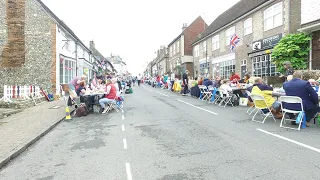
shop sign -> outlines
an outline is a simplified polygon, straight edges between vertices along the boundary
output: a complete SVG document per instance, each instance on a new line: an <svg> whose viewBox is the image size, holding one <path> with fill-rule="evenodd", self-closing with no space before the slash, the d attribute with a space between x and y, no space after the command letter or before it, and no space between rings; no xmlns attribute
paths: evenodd
<svg viewBox="0 0 320 180"><path fill-rule="evenodd" d="M272 48L281 40L282 36L282 34L278 34L273 36L272 36L264 39L253 42L252 47L254 52L255 51L261 50L265 49Z"/></svg>

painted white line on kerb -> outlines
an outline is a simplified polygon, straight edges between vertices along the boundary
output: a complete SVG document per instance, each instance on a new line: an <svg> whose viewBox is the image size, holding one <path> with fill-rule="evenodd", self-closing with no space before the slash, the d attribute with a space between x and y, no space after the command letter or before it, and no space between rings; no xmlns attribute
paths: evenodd
<svg viewBox="0 0 320 180"><path fill-rule="evenodd" d="M210 111L200 107L194 105L184 101L177 99L179 101L186 104L191 106L202 110L215 115L219 115L217 113Z"/></svg>
<svg viewBox="0 0 320 180"><path fill-rule="evenodd" d="M168 95L158 92L155 93L157 93L164 96L169 97Z"/></svg>
<svg viewBox="0 0 320 180"><path fill-rule="evenodd" d="M124 120L124 115L122 115L122 120Z"/></svg>
<svg viewBox="0 0 320 180"><path fill-rule="evenodd" d="M260 129L257 128L257 130L266 134L274 136L287 141L298 145L306 148L317 152L320 153L320 149L318 149L314 147L307 145L291 139L275 134L264 130Z"/></svg>
<svg viewBox="0 0 320 180"><path fill-rule="evenodd" d="M125 131L125 127L126 126L122 125L122 131Z"/></svg>
<svg viewBox="0 0 320 180"><path fill-rule="evenodd" d="M124 165L126 166L127 178L128 180L132 180L132 177L130 165L131 164L127 163Z"/></svg>
<svg viewBox="0 0 320 180"><path fill-rule="evenodd" d="M125 138L123 139L124 149L127 149L127 140Z"/></svg>

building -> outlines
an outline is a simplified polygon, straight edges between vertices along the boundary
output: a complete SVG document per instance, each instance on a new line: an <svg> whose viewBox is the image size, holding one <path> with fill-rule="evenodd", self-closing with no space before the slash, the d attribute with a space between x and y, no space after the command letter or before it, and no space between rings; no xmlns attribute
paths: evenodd
<svg viewBox="0 0 320 180"><path fill-rule="evenodd" d="M65 23L61 20L44 4L39 0L0 0L0 72L1 86L6 85L37 85L52 93L60 93L60 84L67 83L76 76L86 73L90 76L90 71L93 61L91 51L75 34Z"/></svg>
<svg viewBox="0 0 320 180"><path fill-rule="evenodd" d="M309 69L320 69L320 12L320 1L318 0L301 0L301 28L302 29L298 30L312 35L313 38L310 43L311 50L309 56Z"/></svg>
<svg viewBox="0 0 320 180"><path fill-rule="evenodd" d="M102 75L107 73L116 72L116 71L109 59L104 56L96 49L94 41L90 41L90 49L92 54L93 60L94 58L93 65L93 72L97 73L97 75Z"/></svg>
<svg viewBox="0 0 320 180"><path fill-rule="evenodd" d="M231 72L234 71L243 77L246 72L261 77L275 76L277 72L276 68L271 59L271 53L273 48L280 40L284 36L289 33L295 33L300 27L300 13L301 11L300 0L241 0L229 9L216 18L209 26L199 37L193 44L195 67L195 75L211 75L229 79ZM230 50L230 39L236 35L241 39L233 51Z"/></svg>
<svg viewBox="0 0 320 180"><path fill-rule="evenodd" d="M111 57L108 58L112 64L115 70L115 73L116 71L118 75L123 75L121 76L127 75L128 72L127 71L126 63L123 61L121 57L117 55L118 56L115 56L111 54Z"/></svg>
<svg viewBox="0 0 320 180"><path fill-rule="evenodd" d="M200 15L199 17L194 20L189 26L187 24L183 24L182 31L168 46L169 57L168 62L169 60L169 66L170 72L174 72L179 78L185 70L188 70L191 74L189 75L193 77L193 57L192 42L193 42L197 39L198 35L202 33L205 29L207 25Z"/></svg>
<svg viewBox="0 0 320 180"><path fill-rule="evenodd" d="M153 75L163 75L167 74L169 69L168 68L168 50L165 46L161 46L159 50L157 50L157 55L155 59L153 60L154 66L153 66L155 74Z"/></svg>

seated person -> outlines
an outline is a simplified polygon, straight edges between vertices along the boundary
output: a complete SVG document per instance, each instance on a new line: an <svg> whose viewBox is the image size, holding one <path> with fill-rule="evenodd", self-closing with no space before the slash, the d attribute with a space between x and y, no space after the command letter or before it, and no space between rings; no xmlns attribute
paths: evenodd
<svg viewBox="0 0 320 180"><path fill-rule="evenodd" d="M293 73L293 79L290 81L284 83L283 86L287 96L297 96L301 98L303 102L303 108L306 114L307 127L308 126L310 126L310 120L317 114L319 110L318 101L318 95L315 91L311 86L309 82L307 81L302 80L302 73L297 71ZM285 104L284 102L283 106L286 108L294 110L301 110L301 108L300 104ZM293 119L294 115L289 113L289 117Z"/></svg>
<svg viewBox="0 0 320 180"><path fill-rule="evenodd" d="M79 85L76 90L77 97L78 96L80 96L85 94L86 90L85 85L85 81L81 81L79 84Z"/></svg>
<svg viewBox="0 0 320 180"><path fill-rule="evenodd" d="M212 78L211 76L210 79L206 78L205 77L202 83L202 85L206 86L207 87L211 85L212 86L213 85Z"/></svg>
<svg viewBox="0 0 320 180"><path fill-rule="evenodd" d="M230 86L230 80L226 79L224 81L223 79L223 84L219 87L222 89L228 93L230 93L228 94L232 97L231 100L233 102L238 99L238 98L236 94L233 94L233 91L231 87Z"/></svg>
<svg viewBox="0 0 320 180"><path fill-rule="evenodd" d="M247 73L244 75L243 83L248 84L249 84L250 75Z"/></svg>
<svg viewBox="0 0 320 180"><path fill-rule="evenodd" d="M195 79L193 83L191 83L191 87L196 87L194 86L198 85L198 78L196 76Z"/></svg>
<svg viewBox="0 0 320 180"><path fill-rule="evenodd" d="M236 83L241 79L239 75L233 71L231 74L230 80L232 83Z"/></svg>
<svg viewBox="0 0 320 180"><path fill-rule="evenodd" d="M105 104L114 101L115 97L116 97L117 91L115 86L112 82L111 79L107 79L106 82L107 84L105 90L105 97L99 100L99 105L100 103L102 113L105 114L107 112L107 108L105 108Z"/></svg>
<svg viewBox="0 0 320 180"><path fill-rule="evenodd" d="M260 95L263 96L268 107L271 111L273 114L275 118L280 119L282 118L282 114L280 113L281 109L281 104L275 100L272 96L273 89L271 86L263 84L262 79L258 77L258 78L255 79L255 83L252 88L252 94ZM262 102L258 101L256 105L260 106L264 106L265 105L264 102Z"/></svg>

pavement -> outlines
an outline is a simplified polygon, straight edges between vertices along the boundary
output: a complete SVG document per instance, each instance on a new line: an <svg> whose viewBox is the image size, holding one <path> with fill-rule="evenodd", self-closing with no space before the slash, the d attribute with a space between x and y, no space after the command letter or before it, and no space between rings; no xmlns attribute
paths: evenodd
<svg viewBox="0 0 320 180"><path fill-rule="evenodd" d="M165 90L152 88L146 84L139 87L133 87L134 94L125 95L125 99L123 111L106 114L91 114L85 117L75 118L70 121L63 121L0 171L0 179L12 180L19 179L56 179L125 180L195 180L234 179L319 179L320 159L320 146L319 142L320 130L316 125L299 131L284 129L279 127L280 121L275 122L270 118L263 124L251 121L251 116L246 114L247 107L219 107L215 105Z"/></svg>
<svg viewBox="0 0 320 180"><path fill-rule="evenodd" d="M3 112L10 113L10 116L0 120L0 168L9 162L9 161L17 156L35 142L39 139L58 123L66 116L65 111L64 100L59 100L57 101L49 102L45 102L33 107L23 110L17 110L20 112L17 114L12 114L11 109L3 110Z"/></svg>

